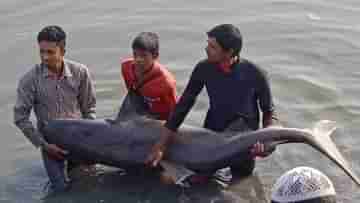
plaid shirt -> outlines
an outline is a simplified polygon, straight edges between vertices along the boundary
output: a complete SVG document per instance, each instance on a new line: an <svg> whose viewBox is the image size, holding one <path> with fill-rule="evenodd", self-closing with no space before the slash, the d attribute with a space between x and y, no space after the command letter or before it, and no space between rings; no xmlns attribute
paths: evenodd
<svg viewBox="0 0 360 203"><path fill-rule="evenodd" d="M95 91L90 75L89 71L86 66L75 62L64 59L64 68L62 76L59 78L44 65L37 65L22 77L19 81L17 89L17 98L14 110L14 123L35 146L38 147L45 143L43 137L39 131L46 121L53 119L68 118L77 118L95 119L95 108L96 106ZM33 108L37 121L37 130L30 120L30 115Z"/></svg>

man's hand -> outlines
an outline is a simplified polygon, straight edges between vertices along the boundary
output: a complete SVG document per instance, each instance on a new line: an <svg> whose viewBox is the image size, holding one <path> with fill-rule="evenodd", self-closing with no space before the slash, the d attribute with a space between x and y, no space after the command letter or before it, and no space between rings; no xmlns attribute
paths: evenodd
<svg viewBox="0 0 360 203"><path fill-rule="evenodd" d="M145 162L145 164L150 166L152 167L156 167L161 160L162 160L165 149L166 151L166 147L165 145L160 142L162 141L160 141L153 146L150 154L147 158Z"/></svg>
<svg viewBox="0 0 360 203"><path fill-rule="evenodd" d="M64 160L66 155L68 154L68 151L61 149L61 148L54 144L45 144L43 148L48 155L54 159L59 160Z"/></svg>
<svg viewBox="0 0 360 203"><path fill-rule="evenodd" d="M253 157L261 157L263 158L268 156L276 149L276 145L266 145L262 143L258 142L255 144L254 144L251 150L251 153Z"/></svg>
<svg viewBox="0 0 360 203"><path fill-rule="evenodd" d="M167 147L170 143L171 142L174 135L174 132L164 127L164 131L162 133L160 141L155 144L152 148L150 155L147 158L145 162L145 164L151 167L156 167L158 164L162 159L167 148Z"/></svg>

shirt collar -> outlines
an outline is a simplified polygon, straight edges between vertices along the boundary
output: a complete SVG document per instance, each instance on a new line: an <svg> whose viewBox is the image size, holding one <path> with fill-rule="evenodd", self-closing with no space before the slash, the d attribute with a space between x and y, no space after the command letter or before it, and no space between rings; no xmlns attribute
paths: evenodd
<svg viewBox="0 0 360 203"><path fill-rule="evenodd" d="M144 78L146 78L150 76L151 75L158 74L159 72L160 67L160 63L156 60L155 60L151 68L150 68L143 73L144 74ZM132 69L134 70L132 70L135 76L135 65L133 62Z"/></svg>
<svg viewBox="0 0 360 203"><path fill-rule="evenodd" d="M72 77L72 73L71 73L70 69L66 60L64 60L64 67L63 71L61 75L61 78ZM55 77L55 74L50 71L47 66L48 65L42 64L41 63L41 67L43 68L43 76L47 78L48 77Z"/></svg>

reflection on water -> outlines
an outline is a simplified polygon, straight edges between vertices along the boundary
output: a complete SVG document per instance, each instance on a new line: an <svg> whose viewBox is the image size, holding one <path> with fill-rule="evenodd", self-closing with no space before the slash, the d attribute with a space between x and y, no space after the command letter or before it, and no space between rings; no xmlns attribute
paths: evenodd
<svg viewBox="0 0 360 203"><path fill-rule="evenodd" d="M17 177L16 181L7 185L3 191L5 196L1 196L0 202L11 202L15 198L21 202L27 202L60 203L86 202L107 203L123 202L132 203L157 203L161 202L196 203L242 203L246 202L253 203L268 203L268 195L260 178L256 172L251 176L235 180L227 187L212 181L207 184L198 185L188 188L183 188L173 185L166 185L162 183L157 175L145 175L140 173L134 174L124 174L122 170L108 167L98 166L96 174L86 175L78 173L73 176L73 184L68 192L48 195L46 190L44 190L46 177L39 165L31 168L27 167L23 170L20 170L11 177L12 180ZM2 182L10 180L1 178ZM10 196L5 194L16 194L16 196ZM32 194L30 198L27 194Z"/></svg>
<svg viewBox="0 0 360 203"><path fill-rule="evenodd" d="M65 194L58 194L44 198L43 203L70 202L103 202L109 203L116 202L139 203L177 202L180 203L238 203L242 202L257 203L268 203L267 196L260 179L256 173L252 176L234 181L230 186L225 188L214 181L207 184L198 185L188 188L183 188L173 185L165 185L160 182L158 176L128 175L123 175L121 171L114 170L107 171L96 176L89 177L85 177L80 181L75 182L69 192Z"/></svg>
<svg viewBox="0 0 360 203"><path fill-rule="evenodd" d="M211 203L242 203L246 202L253 203L268 203L268 195L265 190L264 185L256 172L251 176L237 179L233 180L229 186L224 188L223 186L218 184L214 182L207 185L202 185L183 190L183 194L179 198L182 202Z"/></svg>
<svg viewBox="0 0 360 203"><path fill-rule="evenodd" d="M236 194L239 194L242 199L247 200L251 203L268 203L269 201L269 195L266 191L266 189L265 184L263 184L261 179L256 170L253 175L243 179L236 181L235 179L234 181L229 188L229 190Z"/></svg>

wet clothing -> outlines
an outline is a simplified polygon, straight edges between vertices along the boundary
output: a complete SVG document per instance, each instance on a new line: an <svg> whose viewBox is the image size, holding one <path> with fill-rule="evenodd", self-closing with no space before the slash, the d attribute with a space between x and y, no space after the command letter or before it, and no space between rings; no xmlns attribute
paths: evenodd
<svg viewBox="0 0 360 203"><path fill-rule="evenodd" d="M134 90L143 97L144 101L147 105L150 113L156 117L161 120L166 120L175 107L176 101L176 82L174 76L162 65L156 61L151 69L146 72L145 73L143 81L139 83L139 79L136 77L135 70L134 59L130 58L123 61L121 65L122 75L124 79L126 86L128 90Z"/></svg>
<svg viewBox="0 0 360 203"><path fill-rule="evenodd" d="M14 121L16 125L33 144L34 146L39 147L46 143L46 138L41 133L41 129L49 119L60 119L73 118L78 119L82 118L89 119L95 119L95 108L96 106L95 91L88 68L85 65L65 59L62 76L58 77L55 73L50 72L46 65L43 64L37 65L33 68L20 79L17 89L17 98L14 110ZM44 165L50 180L53 191L62 191L66 189L68 184L65 172L66 170L65 161L53 160L43 149L41 150ZM37 122L37 129L30 120L30 115L33 108Z"/></svg>
<svg viewBox="0 0 360 203"><path fill-rule="evenodd" d="M224 131L232 121L243 118L251 130L255 130L259 128L259 109L264 113L273 112L274 108L269 82L265 72L257 66L245 59L241 59L240 61L232 65L231 72L225 73L218 68L216 64L209 63L207 60L200 61L195 67L190 78L190 80L173 113L164 125L171 130L176 131L183 121L194 104L197 97L205 86L209 97L210 107L205 118L204 127L216 131Z"/></svg>

